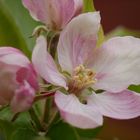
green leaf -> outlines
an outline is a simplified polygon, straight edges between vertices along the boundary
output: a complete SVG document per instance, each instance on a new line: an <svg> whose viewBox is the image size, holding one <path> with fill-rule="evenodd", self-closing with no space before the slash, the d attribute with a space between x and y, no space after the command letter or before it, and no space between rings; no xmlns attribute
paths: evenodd
<svg viewBox="0 0 140 140"><path fill-rule="evenodd" d="M13 115L10 110L9 107L7 107L0 111L0 136L1 138L2 136L3 140L17 140L21 139L25 140L24 138L26 138L26 140L30 140L34 139L37 135L38 137L37 133L31 124L31 122L29 114L26 112L19 114L19 117L14 121L16 122L11 122L6 120L11 120L11 119Z"/></svg>
<svg viewBox="0 0 140 140"><path fill-rule="evenodd" d="M72 127L66 123L65 123L61 121L60 122L52 126L52 129L51 127L47 135L51 140L80 140L79 137L73 127Z"/></svg>
<svg viewBox="0 0 140 140"><path fill-rule="evenodd" d="M25 124L21 122L21 124L15 123L10 122L5 120L0 120L0 138L2 138L2 140L20 140L18 139L23 140L33 140L38 136L36 132L31 128L29 127L30 125Z"/></svg>
<svg viewBox="0 0 140 140"><path fill-rule="evenodd" d="M14 130L14 133L12 135L10 140L34 140L36 138L37 134L31 129L24 127L26 128L17 128L15 132Z"/></svg>
<svg viewBox="0 0 140 140"><path fill-rule="evenodd" d="M28 37L32 34L33 29L37 26L37 23L31 18L26 9L22 6L21 1L22 0L12 0L14 1L6 0L0 0L0 7L1 5L0 12L0 46L12 46L20 49L29 56L31 52L28 50L31 50L33 48L34 44L34 40Z"/></svg>
<svg viewBox="0 0 140 140"><path fill-rule="evenodd" d="M94 7L93 0L84 0L84 7L83 11L86 12L91 12L96 11Z"/></svg>
<svg viewBox="0 0 140 140"><path fill-rule="evenodd" d="M100 131L102 128L103 127L97 127L99 128L91 129L82 129L76 128L76 130L80 137L84 140L85 138L88 139L86 138L91 139L92 139L96 137L96 136Z"/></svg>
<svg viewBox="0 0 140 140"><path fill-rule="evenodd" d="M1 136L3 140L10 140L14 127L13 127L12 123L5 120L0 120L0 138Z"/></svg>
<svg viewBox="0 0 140 140"><path fill-rule="evenodd" d="M130 85L128 89L134 91L138 93L140 93L140 85L131 85L131 87Z"/></svg>
<svg viewBox="0 0 140 140"><path fill-rule="evenodd" d="M5 108L1 108L0 113L0 119L3 120L10 120L12 115L11 111L9 107L3 107Z"/></svg>

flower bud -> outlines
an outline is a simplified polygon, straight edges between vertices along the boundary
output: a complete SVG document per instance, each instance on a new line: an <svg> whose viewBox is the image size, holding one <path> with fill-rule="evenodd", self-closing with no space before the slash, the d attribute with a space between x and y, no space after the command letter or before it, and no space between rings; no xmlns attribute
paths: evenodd
<svg viewBox="0 0 140 140"><path fill-rule="evenodd" d="M32 105L34 98L35 94L35 90L37 90L38 89L37 76L34 70L32 65L28 59L23 53L18 50L14 48L10 47L1 47L0 50L0 105L11 105L12 111L15 113L24 111L28 109Z"/></svg>
<svg viewBox="0 0 140 140"><path fill-rule="evenodd" d="M59 30L63 29L68 22L75 16L81 13L83 5L83 0L23 0L23 2L24 6L28 9L32 17L36 20L43 22L49 28L53 30Z"/></svg>

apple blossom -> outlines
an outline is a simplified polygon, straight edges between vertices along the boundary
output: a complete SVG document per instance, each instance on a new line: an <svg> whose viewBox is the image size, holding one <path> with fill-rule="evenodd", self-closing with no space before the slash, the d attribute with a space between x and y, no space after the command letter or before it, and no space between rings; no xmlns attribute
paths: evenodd
<svg viewBox="0 0 140 140"><path fill-rule="evenodd" d="M21 112L26 110L31 106L34 99L35 94L35 90L37 90L38 89L37 76L34 70L32 65L26 56L21 52L17 49L10 47L1 47L0 50L0 105L6 105L10 104L11 108L14 113Z"/></svg>
<svg viewBox="0 0 140 140"><path fill-rule="evenodd" d="M44 37L40 36L37 40L36 46L33 51L32 60L36 70L46 81L54 85L62 87L62 89L56 91L55 96L55 102L57 106L60 111L62 118L69 123L74 126L82 128L94 128L103 124L103 116L107 116L112 118L121 119L128 119L140 116L140 95L134 92L127 89L129 85L134 84L140 84L140 39L129 36L123 37L115 37L103 43L102 47L96 47L97 39L98 38L97 34L99 30L100 26L100 16L99 12L89 13L82 14L72 19L61 33L57 48L58 59L59 65L56 65L53 59L46 49L47 43ZM97 90L102 90L102 92L97 94ZM58 69L57 66L61 66Z"/></svg>
<svg viewBox="0 0 140 140"><path fill-rule="evenodd" d="M24 6L28 9L32 17L36 20L38 20L44 23L47 27L52 29L55 30L59 30L65 27L65 26L72 18L80 13L81 13L83 5L83 0L23 0L23 2Z"/></svg>

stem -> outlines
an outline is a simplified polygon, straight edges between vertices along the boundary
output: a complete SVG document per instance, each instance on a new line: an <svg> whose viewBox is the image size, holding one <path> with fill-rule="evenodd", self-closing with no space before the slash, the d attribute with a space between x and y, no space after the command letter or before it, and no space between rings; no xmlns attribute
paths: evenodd
<svg viewBox="0 0 140 140"><path fill-rule="evenodd" d="M59 33L55 33L50 37L48 45L48 52L53 56L51 57L55 58L56 52L57 42L58 44Z"/></svg>
<svg viewBox="0 0 140 140"><path fill-rule="evenodd" d="M49 127L50 127L56 123L58 123L61 119L58 120L58 117L60 117L58 110L56 111L55 111L51 119L50 118Z"/></svg>
<svg viewBox="0 0 140 140"><path fill-rule="evenodd" d="M50 92L45 91L41 91L40 94L35 97L34 102L38 101L39 100L43 99L47 97L54 96L55 92L60 89L62 88L60 87L58 87L54 89L49 91Z"/></svg>
<svg viewBox="0 0 140 140"><path fill-rule="evenodd" d="M39 95L35 97L34 102L38 101L39 100L43 99L47 97L54 96L55 92L46 93L46 92L43 94Z"/></svg>
<svg viewBox="0 0 140 140"><path fill-rule="evenodd" d="M48 124L48 127L46 131L46 137L51 127L55 124L61 120L59 119L58 121L58 117L60 117L59 114L59 112L58 111L54 112L54 113Z"/></svg>
<svg viewBox="0 0 140 140"><path fill-rule="evenodd" d="M16 115L15 113L11 120L11 122L14 122L18 117L20 113L16 113Z"/></svg>
<svg viewBox="0 0 140 140"><path fill-rule="evenodd" d="M43 122L48 123L50 118L50 114L52 103L52 99L53 98L49 97L46 99L44 113L43 118Z"/></svg>
<svg viewBox="0 0 140 140"><path fill-rule="evenodd" d="M53 34L50 39L49 41L48 48L48 52L51 53L51 48L52 42L56 34Z"/></svg>
<svg viewBox="0 0 140 140"><path fill-rule="evenodd" d="M29 111L29 113L31 117L31 118L34 122L35 123L38 130L43 130L42 126L38 117L33 108L32 107Z"/></svg>

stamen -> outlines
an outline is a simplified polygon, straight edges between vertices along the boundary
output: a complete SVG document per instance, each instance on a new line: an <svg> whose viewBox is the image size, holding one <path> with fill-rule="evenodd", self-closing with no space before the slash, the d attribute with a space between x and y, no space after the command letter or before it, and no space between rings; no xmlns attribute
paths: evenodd
<svg viewBox="0 0 140 140"><path fill-rule="evenodd" d="M71 79L69 85L69 89L70 91L75 93L78 92L83 89L88 87L92 84L94 84L97 80L95 78L95 74L97 74L90 69L86 69L83 65L79 65L79 66L75 68Z"/></svg>

